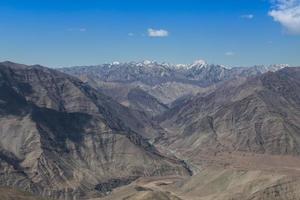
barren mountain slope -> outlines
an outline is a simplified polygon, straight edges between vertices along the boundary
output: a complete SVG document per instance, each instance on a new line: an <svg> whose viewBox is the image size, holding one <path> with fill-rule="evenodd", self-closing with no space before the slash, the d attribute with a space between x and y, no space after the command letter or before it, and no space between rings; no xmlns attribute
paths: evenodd
<svg viewBox="0 0 300 200"><path fill-rule="evenodd" d="M300 182L299 174L294 177L276 172L270 172L258 170L228 169L204 169L199 173L191 177L171 177L149 178L142 178L126 186L124 186L114 190L111 195L104 198L104 200L123 200L127 199L132 200L180 200L178 199L187 200L295 200L300 198L299 186Z"/></svg>
<svg viewBox="0 0 300 200"><path fill-rule="evenodd" d="M197 158L201 153L215 155L221 152L247 152L286 155L299 155L300 151L300 129L299 125L300 119L300 68L286 68L277 72L270 72L254 78L249 78L246 82L242 82L238 84L228 83L223 85L213 92L205 95L199 95L175 107L166 113L162 118L162 124L169 132L162 144L190 158Z"/></svg>
<svg viewBox="0 0 300 200"><path fill-rule="evenodd" d="M12 186L38 194L59 199L82 199L88 196L97 196L105 194L113 188L129 183L138 177L174 174L188 175L189 173L178 160L166 158L161 154L143 138L142 123L128 109L76 79L57 71L37 66L25 66L6 62L0 65L0 181L0 185Z"/></svg>
<svg viewBox="0 0 300 200"><path fill-rule="evenodd" d="M50 200L44 198L36 197L28 193L14 189L6 187L0 187L0 199L3 200Z"/></svg>
<svg viewBox="0 0 300 200"><path fill-rule="evenodd" d="M148 96L151 96L151 104L158 104L156 103L167 105L171 103L180 97L206 91L211 88L203 88L199 86L187 83L173 82L159 83L156 85L149 85L144 83L140 81L131 82L127 83L115 81L114 82L102 80L102 77L95 76L90 74L90 72L82 71L84 72L78 71L79 75L72 70L76 71L77 68L72 68L63 70L63 71L79 78L84 82L87 83L104 94L112 98L123 105L128 107L131 105L132 108L147 112L148 108L138 107L134 107L131 103L128 94L133 90L143 90L144 93L148 93ZM139 99L139 104L145 104L145 99ZM162 113L165 110L158 110ZM158 112L155 110L153 111L156 113Z"/></svg>
<svg viewBox="0 0 300 200"><path fill-rule="evenodd" d="M129 91L128 95L129 107L133 109L137 109L141 111L145 111L149 116L156 116L165 112L168 108L167 106L160 102L155 98L154 97L143 90L139 88L136 88Z"/></svg>

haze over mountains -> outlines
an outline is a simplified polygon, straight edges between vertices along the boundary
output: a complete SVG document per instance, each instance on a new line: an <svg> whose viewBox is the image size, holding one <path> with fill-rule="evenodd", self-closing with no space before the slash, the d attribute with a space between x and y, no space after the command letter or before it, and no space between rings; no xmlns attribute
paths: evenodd
<svg viewBox="0 0 300 200"><path fill-rule="evenodd" d="M57 199L161 199L238 200L242 199L269 200L273 199L288 200L300 199L299 187L300 145L300 68L281 65L228 68L221 65L211 65L201 61L188 65L173 65L148 61L141 62L116 63L93 66L63 68L56 70L38 66L29 66L8 62L0 63L0 184L26 191L38 196Z"/></svg>

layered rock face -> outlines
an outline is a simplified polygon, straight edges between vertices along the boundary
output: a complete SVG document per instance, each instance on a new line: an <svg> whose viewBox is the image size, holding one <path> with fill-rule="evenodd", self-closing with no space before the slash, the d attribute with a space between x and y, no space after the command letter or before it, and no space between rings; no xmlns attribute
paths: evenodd
<svg viewBox="0 0 300 200"><path fill-rule="evenodd" d="M151 128L139 113L133 112L106 96L98 92L77 79L59 72L39 66L26 66L7 62L0 64L0 179L0 185L17 187L40 195L58 199L83 199L88 197L104 195L113 188L130 182L141 176L152 176L177 174L188 175L189 171L183 167L180 161L164 157L143 137L151 132Z"/></svg>

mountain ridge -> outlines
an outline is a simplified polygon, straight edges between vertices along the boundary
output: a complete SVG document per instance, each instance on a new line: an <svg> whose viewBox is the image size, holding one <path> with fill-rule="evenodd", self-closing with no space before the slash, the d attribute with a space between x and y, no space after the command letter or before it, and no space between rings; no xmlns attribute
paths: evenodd
<svg viewBox="0 0 300 200"><path fill-rule="evenodd" d="M71 199L91 197L104 195L115 187L129 183L139 177L144 176L155 176L165 174L177 174L190 175L189 171L181 161L173 157L169 158L163 155L144 137L145 133L132 129L139 128L142 122L125 107L93 89L76 78L51 69L38 66L20 67L11 67L0 63L0 138L0 168L1 172L0 181L1 185L16 187L40 195L58 199ZM135 124L130 125L134 120Z"/></svg>
<svg viewBox="0 0 300 200"><path fill-rule="evenodd" d="M186 155L195 156L202 151L207 153L230 152L240 151L257 153L299 155L299 139L297 134L300 130L297 123L300 119L300 106L299 102L300 87L299 80L300 68L285 68L276 72L269 72L260 76L250 78L238 84L227 83L209 94L200 94L189 100L168 111L160 119L162 122L162 127L173 130L180 135L169 135L170 145L181 149L186 147L187 152Z"/></svg>
<svg viewBox="0 0 300 200"><path fill-rule="evenodd" d="M275 71L289 66L286 64L271 65L267 66L263 65L258 65L251 67L238 67L228 68L221 65L209 64L202 60L200 61L196 61L191 64L179 64L159 63L155 61L129 62L122 63L118 62L114 62L110 64L106 64L90 66L81 66L62 68L58 69L62 71L76 76L80 76L80 74L86 74L92 76L98 76L101 80L110 82L117 81L121 82L126 83L134 81L140 81L149 85L157 84L163 82L176 81L185 83L188 82L194 84L206 85L208 83L203 83L199 82L201 78L203 79L204 77L197 77L198 73L208 72L216 70L221 70L217 73L219 77L221 73L237 74L241 75L244 73L255 73L252 75L255 75L269 71ZM222 75L221 80L226 79L226 76Z"/></svg>
<svg viewBox="0 0 300 200"><path fill-rule="evenodd" d="M261 66L229 68L219 65L209 64L202 60L187 65L180 65L164 63L160 63L153 61L132 62L124 63L116 62L109 64L98 65L94 66L80 67L60 68L59 70L79 78L83 81L91 85L98 90L103 92L125 106L129 106L128 95L131 90L141 89L142 90L155 98L151 103L153 105L159 102L167 106L171 106L172 102L182 97L213 90L217 85L229 80L237 78L244 78L261 74L270 71L275 71L288 65L279 65ZM149 110L144 110L137 106L135 109L149 113ZM145 105L142 98L138 104ZM161 113L156 110L152 110L157 115Z"/></svg>

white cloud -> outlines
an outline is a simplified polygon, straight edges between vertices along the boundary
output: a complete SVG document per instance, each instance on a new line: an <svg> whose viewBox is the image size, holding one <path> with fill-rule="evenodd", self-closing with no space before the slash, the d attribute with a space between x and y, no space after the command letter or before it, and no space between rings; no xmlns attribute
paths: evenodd
<svg viewBox="0 0 300 200"><path fill-rule="evenodd" d="M230 51L229 51L224 54L227 56L234 56L236 54L234 52Z"/></svg>
<svg viewBox="0 0 300 200"><path fill-rule="evenodd" d="M241 18L245 19L249 19L250 20L254 18L254 15L252 14L247 14L245 15L241 15Z"/></svg>
<svg viewBox="0 0 300 200"><path fill-rule="evenodd" d="M148 31L148 36L151 37L166 37L170 34L169 33L167 30L161 29L155 29L149 28Z"/></svg>
<svg viewBox="0 0 300 200"><path fill-rule="evenodd" d="M131 32L127 34L129 35L127 36L133 37L134 35L135 34Z"/></svg>
<svg viewBox="0 0 300 200"><path fill-rule="evenodd" d="M300 0L273 0L272 3L273 3L273 7L271 11L269 11L269 14L274 20L282 25L288 33L293 34L300 34Z"/></svg>

